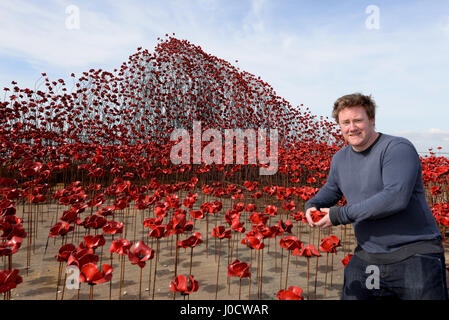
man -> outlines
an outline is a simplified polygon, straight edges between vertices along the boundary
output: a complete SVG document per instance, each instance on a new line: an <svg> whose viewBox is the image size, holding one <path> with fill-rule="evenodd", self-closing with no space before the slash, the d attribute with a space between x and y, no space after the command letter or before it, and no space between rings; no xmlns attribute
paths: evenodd
<svg viewBox="0 0 449 320"><path fill-rule="evenodd" d="M356 93L343 96L334 103L333 116L340 127L342 135L349 145L339 150L333 157L328 179L317 195L306 203L306 217L310 226L324 228L344 224L352 224L358 244L352 258L345 269L342 299L398 298L403 299L447 299L446 274L442 237L425 198L420 161L414 146L407 139L375 132L375 103L371 97ZM327 213L319 222L313 222L310 215L314 209ZM344 206L334 206L344 196L348 204ZM378 276L378 287L372 280L372 276Z"/></svg>

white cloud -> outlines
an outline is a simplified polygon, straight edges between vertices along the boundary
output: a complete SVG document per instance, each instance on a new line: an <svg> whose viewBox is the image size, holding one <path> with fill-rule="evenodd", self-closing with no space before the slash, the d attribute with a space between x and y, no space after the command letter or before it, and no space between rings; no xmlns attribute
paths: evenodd
<svg viewBox="0 0 449 320"><path fill-rule="evenodd" d="M403 136L411 141L415 146L418 152L427 152L429 148L432 148L434 152L438 151L437 147L442 147L441 152L449 153L449 130L447 130L436 128L431 128L426 131L397 131L392 134L394 135Z"/></svg>

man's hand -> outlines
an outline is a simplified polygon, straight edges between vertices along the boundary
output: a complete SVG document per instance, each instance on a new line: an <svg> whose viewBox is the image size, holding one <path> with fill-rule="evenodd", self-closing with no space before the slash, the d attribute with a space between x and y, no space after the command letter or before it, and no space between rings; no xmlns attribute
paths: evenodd
<svg viewBox="0 0 449 320"><path fill-rule="evenodd" d="M328 208L321 208L321 212L325 212L326 214L324 217L314 224L316 226L322 229L328 228L332 226L334 226L333 225L330 219L329 214L330 209Z"/></svg>
<svg viewBox="0 0 449 320"><path fill-rule="evenodd" d="M333 226L331 220L330 222L329 213L330 208L321 208L320 211L326 213L326 215L321 219L317 222L312 221L311 212L318 210L314 207L310 207L306 212L305 215L310 227L312 227L312 228L316 226L323 229L326 228Z"/></svg>
<svg viewBox="0 0 449 320"><path fill-rule="evenodd" d="M307 209L305 215L310 227L314 228L315 224L312 219L311 217L311 213L312 211L316 211L317 209L314 207L310 207L312 208Z"/></svg>

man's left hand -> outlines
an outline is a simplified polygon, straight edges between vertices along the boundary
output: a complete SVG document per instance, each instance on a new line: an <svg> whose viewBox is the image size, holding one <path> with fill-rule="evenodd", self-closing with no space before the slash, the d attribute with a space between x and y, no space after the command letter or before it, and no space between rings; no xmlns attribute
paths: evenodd
<svg viewBox="0 0 449 320"><path fill-rule="evenodd" d="M333 226L329 216L329 208L321 208L320 211L323 212L327 213L324 217L317 222L314 223L314 225L322 229L328 228Z"/></svg>

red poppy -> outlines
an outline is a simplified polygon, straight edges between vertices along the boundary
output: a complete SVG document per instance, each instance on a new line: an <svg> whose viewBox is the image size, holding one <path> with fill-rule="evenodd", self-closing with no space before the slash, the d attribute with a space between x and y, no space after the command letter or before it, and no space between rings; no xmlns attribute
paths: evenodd
<svg viewBox="0 0 449 320"><path fill-rule="evenodd" d="M130 247L128 254L128 257L131 263L132 264L136 264L141 268L143 268L148 260L153 259L154 255L154 250L152 249L148 246L142 241L138 241Z"/></svg>
<svg viewBox="0 0 449 320"><path fill-rule="evenodd" d="M198 290L199 286L197 281L195 280L194 279L190 274L188 279L187 276L181 275L179 275L174 278L174 281L170 282L170 291L176 292L180 292L183 295L187 295Z"/></svg>
<svg viewBox="0 0 449 320"><path fill-rule="evenodd" d="M243 278L250 277L251 275L250 269L251 265L244 262L241 262L237 259L228 265L228 271L227 275L233 277L238 277Z"/></svg>
<svg viewBox="0 0 449 320"><path fill-rule="evenodd" d="M72 244L66 244L62 246L61 246L58 252L58 255L55 256L58 262L67 262L68 260L68 259L72 253L72 252L76 250L76 247Z"/></svg>
<svg viewBox="0 0 449 320"><path fill-rule="evenodd" d="M53 225L50 229L49 237L65 236L67 233L75 229L74 228L73 226L70 226L70 224L64 221L59 221L61 222L57 222L54 226Z"/></svg>
<svg viewBox="0 0 449 320"><path fill-rule="evenodd" d="M287 211L290 211L295 210L295 205L294 201L289 201L291 202L284 202L282 206L283 209Z"/></svg>
<svg viewBox="0 0 449 320"><path fill-rule="evenodd" d="M205 216L203 210L192 210L191 209L190 214L193 219L203 219Z"/></svg>
<svg viewBox="0 0 449 320"><path fill-rule="evenodd" d="M318 210L313 210L315 211L311 211L311 217L313 222L317 222L321 220L326 214L325 212L322 212Z"/></svg>
<svg viewBox="0 0 449 320"><path fill-rule="evenodd" d="M292 230L293 224L291 220L282 221L284 220L279 220L278 224L277 224L282 231L284 233L292 233L291 228Z"/></svg>
<svg viewBox="0 0 449 320"><path fill-rule="evenodd" d="M105 244L105 239L103 235L103 234L92 236L94 235L88 235L84 236L84 241L86 245L86 247L91 249L95 249Z"/></svg>
<svg viewBox="0 0 449 320"><path fill-rule="evenodd" d="M244 233L246 230L245 226L244 228L244 223L239 221L239 217L237 215L237 217L233 219L231 225L231 229L235 231L240 233Z"/></svg>
<svg viewBox="0 0 449 320"><path fill-rule="evenodd" d="M254 224L258 224L261 223L265 225L269 218L268 216L262 213L258 212L253 212L248 219L248 220Z"/></svg>
<svg viewBox="0 0 449 320"><path fill-rule="evenodd" d="M16 288L18 284L22 283L23 280L21 276L17 275L19 274L19 270L18 269L14 269L10 271L8 270L4 270L0 271L0 293L4 293L12 289Z"/></svg>
<svg viewBox="0 0 449 320"><path fill-rule="evenodd" d="M318 256L318 257L321 256L318 250L312 245L308 245L304 247L298 252L296 249L293 253L295 255L299 255L307 257Z"/></svg>
<svg viewBox="0 0 449 320"><path fill-rule="evenodd" d="M100 284L106 282L110 281L112 277L113 268L108 264L103 264L103 271L99 270L96 264L92 263L85 263L81 268L79 278L79 282L86 282L90 285Z"/></svg>
<svg viewBox="0 0 449 320"><path fill-rule="evenodd" d="M247 233L245 237L241 241L241 243L247 245L249 248L258 250L264 248L264 243L262 242L263 236L261 233L250 231L252 232Z"/></svg>
<svg viewBox="0 0 449 320"><path fill-rule="evenodd" d="M123 222L118 222L111 220L110 219L103 227L103 232L106 234L119 234L123 233Z"/></svg>
<svg viewBox="0 0 449 320"><path fill-rule="evenodd" d="M227 238L231 238L231 229L225 229L225 227L223 226L218 226L213 229L211 233L211 236L214 237L221 239Z"/></svg>
<svg viewBox="0 0 449 320"><path fill-rule="evenodd" d="M0 242L0 256L8 256L14 254L18 251L21 246L22 242L22 238L15 236L14 236L9 240L4 242Z"/></svg>
<svg viewBox="0 0 449 320"><path fill-rule="evenodd" d="M158 217L154 218L145 218L143 222L144 227L151 228L161 225L163 218L161 217Z"/></svg>
<svg viewBox="0 0 449 320"><path fill-rule="evenodd" d="M247 212L253 212L256 208L255 204L251 203L247 205L246 206L244 210Z"/></svg>
<svg viewBox="0 0 449 320"><path fill-rule="evenodd" d="M277 295L277 299L280 300L304 300L304 298L302 295L302 289L299 287L294 286L290 286L287 290L282 290L278 291Z"/></svg>
<svg viewBox="0 0 449 320"><path fill-rule="evenodd" d="M344 259L341 260L343 261L341 261L344 267L347 267L345 266L349 263L350 259L354 256L352 254L348 254Z"/></svg>
<svg viewBox="0 0 449 320"><path fill-rule="evenodd" d="M118 239L113 241L112 241L111 245L109 249L109 252L114 252L120 255L128 255L129 250L132 244L133 243L125 239Z"/></svg>
<svg viewBox="0 0 449 320"><path fill-rule="evenodd" d="M321 239L321 243L319 247L319 249L323 252L336 253L336 249L339 245L340 247L340 241L336 236L332 235L329 236L329 237Z"/></svg>
<svg viewBox="0 0 449 320"><path fill-rule="evenodd" d="M280 246L290 251L297 250L301 250L303 247L304 246L302 242L295 236L287 236L285 237L280 239Z"/></svg>
<svg viewBox="0 0 449 320"><path fill-rule="evenodd" d="M265 209L264 213L268 215L273 216L277 215L278 211L278 208L276 206L272 205L268 205Z"/></svg>
<svg viewBox="0 0 449 320"><path fill-rule="evenodd" d="M154 238L158 238L158 239L166 236L170 234L170 232L168 229L166 232L166 226L162 225L156 225L151 227L152 229L148 235L149 236Z"/></svg>
<svg viewBox="0 0 449 320"><path fill-rule="evenodd" d="M86 228L90 228L97 229L101 228L107 223L107 219L104 217L96 214L89 217L86 217L84 224L85 229Z"/></svg>
<svg viewBox="0 0 449 320"><path fill-rule="evenodd" d="M15 215L16 211L15 203L7 199L4 199L0 201L0 217L3 217L9 215Z"/></svg>
<svg viewBox="0 0 449 320"><path fill-rule="evenodd" d="M185 248L190 247L194 247L202 243L203 243L201 233L197 232L196 232L186 239L182 241L178 240L177 245L179 247Z"/></svg>

